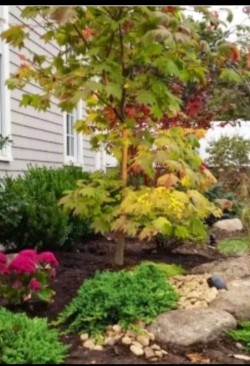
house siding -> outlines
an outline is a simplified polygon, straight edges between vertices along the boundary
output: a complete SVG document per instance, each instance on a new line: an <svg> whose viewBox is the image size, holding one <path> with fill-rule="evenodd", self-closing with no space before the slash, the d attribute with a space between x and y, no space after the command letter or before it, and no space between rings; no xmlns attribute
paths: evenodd
<svg viewBox="0 0 250 366"><path fill-rule="evenodd" d="M87 136L83 136L83 162L84 168L88 171L94 171L96 168L96 153L93 151L91 151L90 143L89 141L89 137Z"/></svg>
<svg viewBox="0 0 250 366"><path fill-rule="evenodd" d="M6 174L17 175L25 171L30 164L34 165L43 166L58 167L64 165L64 145L65 141L64 134L64 121L63 114L58 107L56 101L52 101L50 109L45 112L39 112L30 107L20 107L20 102L23 92L15 88L11 93L10 109L11 119L12 161L0 161L0 177ZM32 28L30 31L30 40L27 41L27 48L47 57L51 56L57 53L58 47L50 43L46 44L41 42L39 36L43 31L41 24L37 21L28 21ZM83 164L84 170L93 171L96 165L95 152L91 151L88 138L83 137ZM24 22L20 16L22 6L9 6L9 24L19 24ZM15 73L20 64L17 50L10 47L9 55L10 63L10 73ZM39 86L34 83L30 83L25 87L25 92L32 93L39 93L41 90ZM29 55L28 50L22 51L23 54Z"/></svg>

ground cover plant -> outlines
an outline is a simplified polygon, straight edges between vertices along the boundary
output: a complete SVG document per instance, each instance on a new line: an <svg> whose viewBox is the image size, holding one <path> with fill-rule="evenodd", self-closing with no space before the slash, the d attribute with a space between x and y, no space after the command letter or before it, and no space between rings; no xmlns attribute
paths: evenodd
<svg viewBox="0 0 250 366"><path fill-rule="evenodd" d="M242 322L238 327L237 329L229 331L228 334L236 341L242 343L247 351L250 352L250 322L248 321L244 322Z"/></svg>
<svg viewBox="0 0 250 366"><path fill-rule="evenodd" d="M69 332L86 332L94 335L99 332L103 332L108 325L120 323L125 328L137 321L142 320L148 323L153 320L156 316L162 312L175 308L178 298L177 294L170 284L167 283L165 275L156 266L149 264L141 264L133 271L105 272L98 273L91 279L86 280L80 288L76 296L60 315L57 323L66 325Z"/></svg>
<svg viewBox="0 0 250 366"><path fill-rule="evenodd" d="M185 274L186 271L185 270L182 266L175 264L169 264L161 262L145 261L143 261L142 264L148 265L152 265L154 266L165 275L166 278L172 277L172 276Z"/></svg>
<svg viewBox="0 0 250 366"><path fill-rule="evenodd" d="M68 347L60 343L58 330L50 329L48 325L47 320L36 317L32 319L28 318L27 315L18 313L16 314L9 311L2 307L0 307L0 364L62 364L66 356Z"/></svg>
<svg viewBox="0 0 250 366"><path fill-rule="evenodd" d="M229 255L234 255L234 254L238 255L246 253L248 253L250 249L250 243L249 238L245 237L239 238L235 237L237 238L227 239L226 239L220 242L218 246L218 249L221 253Z"/></svg>

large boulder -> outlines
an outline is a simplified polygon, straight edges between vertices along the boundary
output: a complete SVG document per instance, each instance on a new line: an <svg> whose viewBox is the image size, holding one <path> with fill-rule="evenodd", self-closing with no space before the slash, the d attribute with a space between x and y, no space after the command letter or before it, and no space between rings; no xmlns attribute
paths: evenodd
<svg viewBox="0 0 250 366"><path fill-rule="evenodd" d="M203 264L193 268L191 271L192 274L211 273L209 274L217 275L221 277L226 281L230 281L246 277L250 277L250 256L246 255L244 256L235 258L231 258L221 261L215 261L208 263Z"/></svg>
<svg viewBox="0 0 250 366"><path fill-rule="evenodd" d="M228 287L229 289L228 291L220 292L216 298L209 305L211 308L226 311L233 315L237 320L241 321L250 320L250 279L243 280L237 280L230 283Z"/></svg>
<svg viewBox="0 0 250 366"><path fill-rule="evenodd" d="M200 343L205 343L214 340L223 334L226 330L235 328L237 323L234 317L227 312L222 310L209 308L202 308L198 309L175 310L164 313L158 316L155 320L148 328L149 331L155 334L157 341L179 347L186 347Z"/></svg>
<svg viewBox="0 0 250 366"><path fill-rule="evenodd" d="M240 219L236 218L232 219L226 219L217 221L213 226L213 227L217 229L222 230L229 232L240 231L243 229L243 225Z"/></svg>

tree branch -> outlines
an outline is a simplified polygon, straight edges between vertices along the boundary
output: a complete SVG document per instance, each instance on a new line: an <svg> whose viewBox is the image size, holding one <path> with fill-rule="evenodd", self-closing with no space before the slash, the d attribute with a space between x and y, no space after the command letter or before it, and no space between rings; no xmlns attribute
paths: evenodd
<svg viewBox="0 0 250 366"><path fill-rule="evenodd" d="M120 54L121 58L120 58L122 69L122 77L125 78L126 76L126 69L124 59L124 42L121 25L119 27L119 32L120 50ZM124 108L126 97L126 90L123 84L122 89L122 91L120 105L120 111L123 119L124 121Z"/></svg>
<svg viewBox="0 0 250 366"><path fill-rule="evenodd" d="M116 115L119 120L122 121L122 117L117 109L110 103L103 98L102 99L101 95L96 92L92 91L92 92L96 97L100 99L101 102L112 109Z"/></svg>

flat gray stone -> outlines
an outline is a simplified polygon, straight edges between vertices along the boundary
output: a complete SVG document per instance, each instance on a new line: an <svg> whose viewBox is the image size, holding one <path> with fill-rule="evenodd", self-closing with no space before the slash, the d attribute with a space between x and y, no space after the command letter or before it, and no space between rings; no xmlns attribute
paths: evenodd
<svg viewBox="0 0 250 366"><path fill-rule="evenodd" d="M232 219L226 219L217 221L213 226L214 228L225 231L230 232L239 231L243 230L243 225L240 219L239 218L236 218Z"/></svg>
<svg viewBox="0 0 250 366"><path fill-rule="evenodd" d="M241 321L250 320L250 279L245 280L237 280L230 283L228 291L219 292L217 296L209 305L210 308L226 311L233 315L237 320Z"/></svg>
<svg viewBox="0 0 250 366"><path fill-rule="evenodd" d="M221 261L215 261L208 263L203 264L193 268L191 271L192 274L196 274L209 273L213 275L217 275L221 277L226 281L230 281L240 279L246 277L250 277L250 256L246 255L239 257L235 258L231 258Z"/></svg>
<svg viewBox="0 0 250 366"><path fill-rule="evenodd" d="M167 312L160 315L154 321L148 328L149 331L155 334L157 341L180 347L186 347L200 343L205 343L214 340L223 334L226 330L235 328L237 323L234 317L226 311L210 308L200 308L198 309L176 310Z"/></svg>

